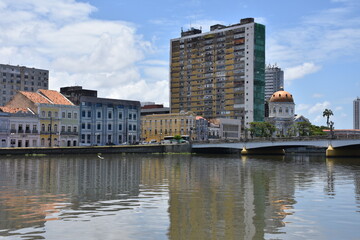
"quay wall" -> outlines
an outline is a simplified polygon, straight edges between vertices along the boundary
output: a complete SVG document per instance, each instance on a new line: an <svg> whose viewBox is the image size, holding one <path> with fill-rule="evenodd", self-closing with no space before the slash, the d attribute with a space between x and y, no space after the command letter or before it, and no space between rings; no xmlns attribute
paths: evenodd
<svg viewBox="0 0 360 240"><path fill-rule="evenodd" d="M59 155L68 154L95 154L99 153L103 154L112 153L172 153L191 152L191 144L176 144L162 145L143 145L107 146L96 146L62 147L53 147L49 148L45 147L31 148L0 148L0 155L30 155L43 154L50 155L61 154Z"/></svg>

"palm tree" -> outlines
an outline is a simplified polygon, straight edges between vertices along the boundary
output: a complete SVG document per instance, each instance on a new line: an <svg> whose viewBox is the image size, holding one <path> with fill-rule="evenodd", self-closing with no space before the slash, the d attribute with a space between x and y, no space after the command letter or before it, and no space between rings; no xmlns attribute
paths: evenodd
<svg viewBox="0 0 360 240"><path fill-rule="evenodd" d="M329 120L330 116L334 115L333 114L332 110L328 109L325 109L323 113L323 117L326 117L327 119L327 123L326 121L328 128L330 123Z"/></svg>

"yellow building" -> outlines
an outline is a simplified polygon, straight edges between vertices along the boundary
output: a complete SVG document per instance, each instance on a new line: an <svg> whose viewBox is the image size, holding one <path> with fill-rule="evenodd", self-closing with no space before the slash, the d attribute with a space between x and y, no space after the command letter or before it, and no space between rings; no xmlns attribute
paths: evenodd
<svg viewBox="0 0 360 240"><path fill-rule="evenodd" d="M150 141L155 140L159 142L164 139L165 136L185 135L189 135L191 139L191 136L195 127L196 119L196 115L192 112L179 112L181 113L165 114L159 114L143 116L141 121L141 125L142 139L145 141Z"/></svg>

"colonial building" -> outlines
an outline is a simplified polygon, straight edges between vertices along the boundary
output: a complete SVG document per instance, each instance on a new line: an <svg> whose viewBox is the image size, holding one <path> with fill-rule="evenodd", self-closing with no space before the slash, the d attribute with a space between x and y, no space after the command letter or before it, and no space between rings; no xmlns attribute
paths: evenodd
<svg viewBox="0 0 360 240"><path fill-rule="evenodd" d="M80 145L86 146L99 145L108 145L133 144L140 141L140 134L141 130L140 125L140 116L141 106L139 101L123 100L118 99L98 98L96 90L90 90L84 89L80 86L74 86L70 87L63 87L59 91L72 101L79 105L80 109Z"/></svg>
<svg viewBox="0 0 360 240"><path fill-rule="evenodd" d="M75 105L60 93L53 90L48 90L40 89L36 92L31 92L19 91L6 105L6 107L17 108L25 108L30 110L39 116L40 126L40 146L44 147L61 146L77 146L79 142L79 135L78 131L79 121L79 107ZM60 131L64 129L69 131Z"/></svg>
<svg viewBox="0 0 360 240"><path fill-rule="evenodd" d="M292 96L289 92L281 90L281 91L274 92L269 101L269 117L265 120L275 125L276 129L276 135L281 136L286 136L289 134L289 130L292 126L294 122L295 110L295 104Z"/></svg>
<svg viewBox="0 0 360 240"><path fill-rule="evenodd" d="M29 109L15 108L4 107L0 107L0 111L7 114L7 120L8 127L7 136L2 139L2 146L11 147L39 147L40 140L39 133L39 124L40 126L38 115L33 112Z"/></svg>
<svg viewBox="0 0 360 240"><path fill-rule="evenodd" d="M190 138L194 138L194 131L196 127L196 115L192 112L179 112L181 113L162 114L158 114L143 116L141 120L142 140L146 141L150 141L154 140L160 143L164 138L166 136L185 135L189 135Z"/></svg>

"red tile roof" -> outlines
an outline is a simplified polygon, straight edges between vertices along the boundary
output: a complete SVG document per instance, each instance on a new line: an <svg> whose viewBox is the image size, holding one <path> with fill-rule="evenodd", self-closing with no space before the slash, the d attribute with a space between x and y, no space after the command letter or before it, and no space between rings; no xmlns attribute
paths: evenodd
<svg viewBox="0 0 360 240"><path fill-rule="evenodd" d="M54 90L49 90L39 89L38 92L43 95L47 97L53 104L68 105L75 105L60 93Z"/></svg>
<svg viewBox="0 0 360 240"><path fill-rule="evenodd" d="M51 103L48 99L41 95L37 93L33 92L31 92L19 91L19 93L23 95L29 99L31 101L35 103L42 103L51 104Z"/></svg>
<svg viewBox="0 0 360 240"><path fill-rule="evenodd" d="M13 113L22 112L26 113L29 112L28 109L24 108L20 108L4 107L0 107L0 111L8 113Z"/></svg>

